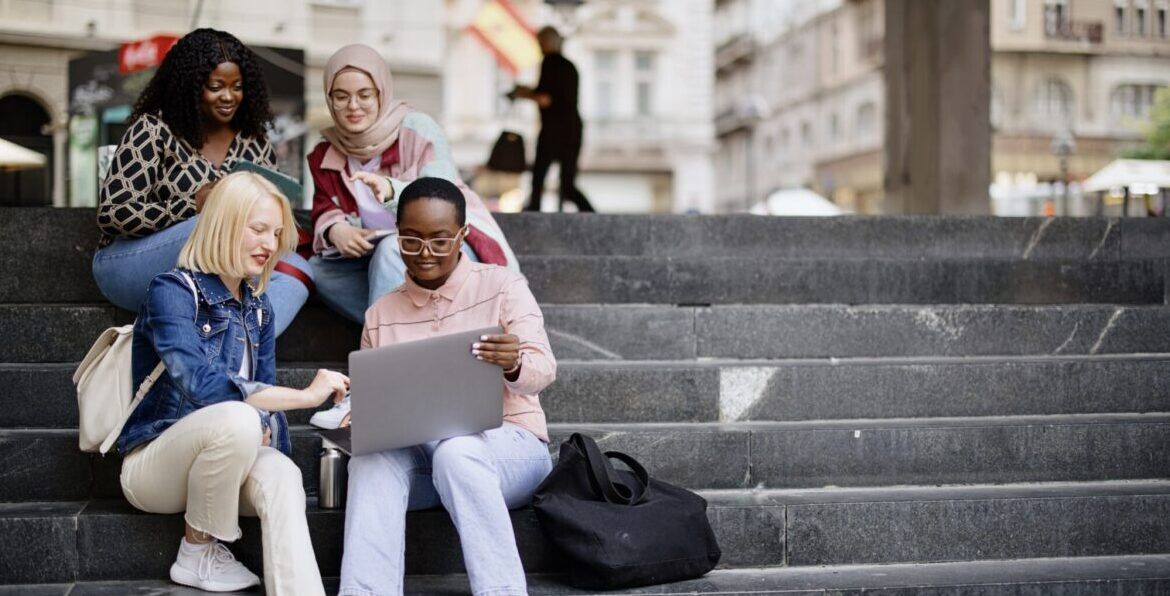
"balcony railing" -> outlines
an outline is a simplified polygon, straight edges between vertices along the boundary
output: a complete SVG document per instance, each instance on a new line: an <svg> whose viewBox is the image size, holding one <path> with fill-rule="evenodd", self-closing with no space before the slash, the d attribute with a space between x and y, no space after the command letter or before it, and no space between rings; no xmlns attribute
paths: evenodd
<svg viewBox="0 0 1170 596"><path fill-rule="evenodd" d="M1098 44L1102 42L1104 29L1104 23L1097 21L1093 22L1065 20L1049 20L1045 25L1045 33L1047 38L1067 41L1086 42L1092 44Z"/></svg>
<svg viewBox="0 0 1170 596"><path fill-rule="evenodd" d="M756 50L756 45L750 34L744 33L734 35L717 46L715 54L715 64L717 70L721 70L741 60L747 61L752 59Z"/></svg>

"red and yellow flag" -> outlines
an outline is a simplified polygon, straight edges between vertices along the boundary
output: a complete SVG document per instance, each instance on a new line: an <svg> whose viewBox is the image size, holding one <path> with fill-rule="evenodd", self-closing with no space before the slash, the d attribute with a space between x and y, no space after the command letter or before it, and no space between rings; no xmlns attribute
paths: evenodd
<svg viewBox="0 0 1170 596"><path fill-rule="evenodd" d="M515 75L518 71L541 62L542 55L533 30L507 0L490 0L485 3L471 23L468 30L475 35L492 51L501 67Z"/></svg>

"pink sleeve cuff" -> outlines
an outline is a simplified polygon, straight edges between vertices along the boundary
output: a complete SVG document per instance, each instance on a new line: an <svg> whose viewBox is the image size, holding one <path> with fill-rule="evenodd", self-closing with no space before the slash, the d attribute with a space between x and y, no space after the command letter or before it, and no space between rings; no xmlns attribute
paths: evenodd
<svg viewBox="0 0 1170 596"><path fill-rule="evenodd" d="M313 252L317 255L330 246L324 237L324 233L331 225L346 220L345 213L340 209L332 209L322 214L317 220L314 227Z"/></svg>

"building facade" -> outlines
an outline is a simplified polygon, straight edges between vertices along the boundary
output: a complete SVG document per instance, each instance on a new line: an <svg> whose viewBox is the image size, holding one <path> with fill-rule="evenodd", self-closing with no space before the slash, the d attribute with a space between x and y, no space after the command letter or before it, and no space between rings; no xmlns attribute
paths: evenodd
<svg viewBox="0 0 1170 596"><path fill-rule="evenodd" d="M181 35L193 26L228 30L249 45L304 50L304 63L278 62L304 76L304 122L285 123L291 134L305 135L301 147L310 148L319 138L317 131L330 123L322 87L322 70L327 57L340 46L358 41L375 47L388 59L394 74L395 92L420 109L442 116L442 58L447 44L443 4L402 0L254 0L244 3L221 0L106 0L100 3L83 0L0 0L0 107L21 109L0 109L0 137L21 136L21 143L36 148L48 145L49 165L42 173L20 173L24 178L46 177L34 180L40 190L30 191L58 206L92 204L92 195L71 199L69 171L70 105L80 98L69 98L68 81L69 61L90 52L114 50L122 43L162 34ZM42 132L39 139L27 138L29 112L43 119L36 124ZM28 188L29 180L22 180L22 188Z"/></svg>
<svg viewBox="0 0 1170 596"><path fill-rule="evenodd" d="M0 120L0 135L43 150L50 158L49 168L21 176L26 193L61 206L93 204L92 194L72 199L69 163L70 128L68 62L89 52L114 50L122 43L161 34L181 35L194 24L230 31L250 45L304 50L304 65L288 64L304 75L304 122L292 123L293 134L303 134L306 151L319 140L318 131L330 123L320 84L324 62L336 48L357 41L376 47L392 66L396 96L437 118L447 129L458 166L468 177L475 177L504 125L525 133L531 159L539 120L533 105L523 101L511 109L502 96L517 81L534 85L539 72L535 66L513 77L497 65L490 52L466 30L483 0L412 2L408 0L254 0L245 4L223 0L0 0ZM714 207L711 39L712 0L592 0L571 11L555 11L541 0L512 0L531 25L556 24L569 36L564 51L580 71L580 106L586 125L578 184L601 211L711 211ZM527 176L508 181L513 197L527 194ZM556 166L548 177L549 193L555 197ZM87 133L75 125L75 140Z"/></svg>
<svg viewBox="0 0 1170 596"><path fill-rule="evenodd" d="M1084 179L1116 157L1116 153L1138 141L1156 88L1170 84L1170 36L1166 2L1157 0L991 0L991 75L992 173L998 188L1009 195L1035 195L1043 184ZM882 70L884 7L883 0L852 0L824 3L817 12L792 18L775 38L752 37L750 55L720 61L721 44L716 49L716 72L736 72L745 92L731 85L730 96L751 108L730 113L724 102L717 102L719 114L747 114L747 118L725 120L718 128L720 151L715 163L719 179L741 173L749 188L720 187L719 210L739 210L780 188L809 187L853 212L879 213L883 194L882 169L886 90ZM769 4L760 0L726 0L717 5L717 14L736 5ZM1062 138L1070 154L1062 161L1058 156ZM1021 214L1030 210L1003 208L999 211ZM746 94L756 99L743 103Z"/></svg>
<svg viewBox="0 0 1170 596"><path fill-rule="evenodd" d="M714 207L713 131L712 127L711 0L591 0L574 9L558 12L539 0L514 0L512 4L533 28L552 23L566 36L563 53L579 72L579 107L585 126L578 185L600 212L710 212ZM480 0L448 0L450 50L444 68L446 126L459 167L472 172L485 161L493 143L504 127L523 133L531 160L540 123L532 102L510 103L502 97L517 82L535 86L539 73L538 64L513 76L498 67L477 39L463 33L481 4ZM527 175L506 182L506 209L517 209L529 196ZM546 187L546 208L553 206L558 180L551 172Z"/></svg>

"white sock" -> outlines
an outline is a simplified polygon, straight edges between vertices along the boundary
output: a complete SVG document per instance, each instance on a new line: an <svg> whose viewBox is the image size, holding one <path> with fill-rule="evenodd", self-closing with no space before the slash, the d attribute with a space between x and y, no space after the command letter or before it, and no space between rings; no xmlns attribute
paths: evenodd
<svg viewBox="0 0 1170 596"><path fill-rule="evenodd" d="M179 552L178 551L179 558L187 558L196 557L202 553L216 541L214 539L210 542L201 544L191 543L184 537L181 541Z"/></svg>

